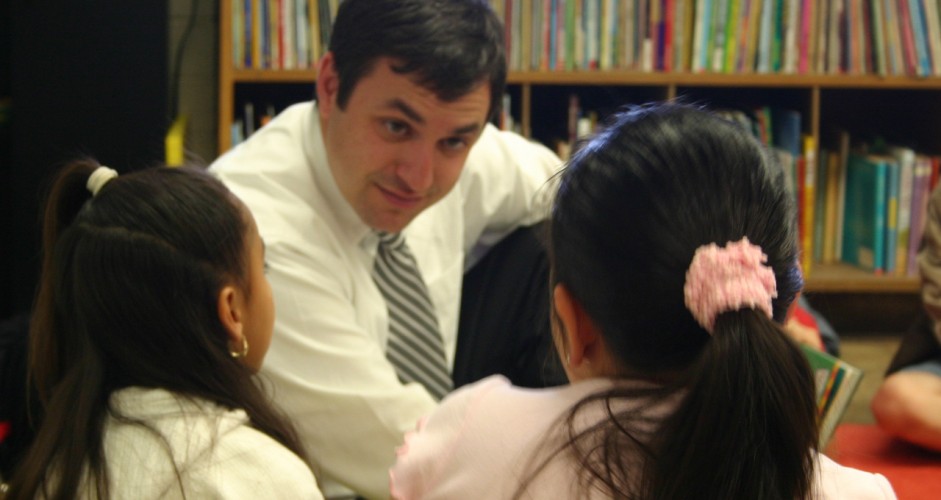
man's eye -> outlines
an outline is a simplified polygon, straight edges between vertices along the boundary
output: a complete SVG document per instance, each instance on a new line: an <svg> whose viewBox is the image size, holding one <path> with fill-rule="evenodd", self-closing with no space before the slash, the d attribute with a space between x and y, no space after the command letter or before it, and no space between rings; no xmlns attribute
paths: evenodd
<svg viewBox="0 0 941 500"><path fill-rule="evenodd" d="M384 122L386 130L392 134L398 136L402 136L406 134L408 130L408 126L402 122L393 120L388 120Z"/></svg>
<svg viewBox="0 0 941 500"><path fill-rule="evenodd" d="M453 138L444 139L443 144L444 148L451 151L458 151L462 150L467 147L468 143L465 139L458 137Z"/></svg>

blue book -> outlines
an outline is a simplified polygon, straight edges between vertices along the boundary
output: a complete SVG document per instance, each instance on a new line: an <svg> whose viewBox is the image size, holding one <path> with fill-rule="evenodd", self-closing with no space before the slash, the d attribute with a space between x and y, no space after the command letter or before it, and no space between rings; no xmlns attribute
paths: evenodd
<svg viewBox="0 0 941 500"><path fill-rule="evenodd" d="M881 274L884 269L887 202L886 198L889 169L883 157L853 153L849 155L846 174L843 238L841 261Z"/></svg>
<svg viewBox="0 0 941 500"><path fill-rule="evenodd" d="M783 166L786 170L790 184L794 188L793 193L798 193L796 187L803 184L803 179L798 179L798 174L796 166L797 159L802 156L802 136L801 115L799 111L777 108L772 108L771 112L772 132L771 136L772 144L777 148L787 152L791 161Z"/></svg>
<svg viewBox="0 0 941 500"><path fill-rule="evenodd" d="M885 244L885 258L883 268L886 274L891 274L895 272L897 255L898 229L899 197L900 189L901 169L898 163L891 157L880 158L885 163L888 170L886 192L886 219Z"/></svg>
<svg viewBox="0 0 941 500"><path fill-rule="evenodd" d="M932 64L930 58L930 49L928 43L926 20L920 0L909 0L909 9L916 53L917 57L917 67L919 76L929 76L932 72Z"/></svg>
<svg viewBox="0 0 941 500"><path fill-rule="evenodd" d="M244 38L243 36L244 48L244 52L243 53L244 59L243 68L253 68L252 51L253 38L252 35L252 28L254 20L252 16L252 5L251 0L244 0L243 6L244 10L243 23Z"/></svg>

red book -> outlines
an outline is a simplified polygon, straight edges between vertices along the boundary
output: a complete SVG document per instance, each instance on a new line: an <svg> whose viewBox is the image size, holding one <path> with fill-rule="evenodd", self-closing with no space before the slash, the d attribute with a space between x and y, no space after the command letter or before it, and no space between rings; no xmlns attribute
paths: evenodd
<svg viewBox="0 0 941 500"><path fill-rule="evenodd" d="M900 34L902 41L903 55L906 71L909 76L914 76L918 75L918 69L917 56L914 41L914 36L911 21L911 17L909 9L908 0L898 0L898 9L900 29Z"/></svg>
<svg viewBox="0 0 941 500"><path fill-rule="evenodd" d="M675 12L675 0L664 0L664 9L662 22L663 28L663 37L662 68L664 72L671 72L673 68L673 35Z"/></svg>

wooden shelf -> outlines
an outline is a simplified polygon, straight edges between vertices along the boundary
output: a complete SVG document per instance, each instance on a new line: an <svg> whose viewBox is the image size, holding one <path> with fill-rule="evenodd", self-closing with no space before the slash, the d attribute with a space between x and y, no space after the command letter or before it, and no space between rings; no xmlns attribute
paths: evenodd
<svg viewBox="0 0 941 500"><path fill-rule="evenodd" d="M827 265L815 263L810 272L805 277L805 291L809 292L844 293L918 293L920 284L918 277L876 275L871 272L843 264L831 264Z"/></svg>
<svg viewBox="0 0 941 500"><path fill-rule="evenodd" d="M680 73L621 71L550 71L510 72L508 76L508 84L567 85L656 85L744 87L803 88L817 87L822 88L929 89L941 88L941 78L935 77L921 78L868 75L811 75Z"/></svg>
<svg viewBox="0 0 941 500"><path fill-rule="evenodd" d="M745 108L769 105L796 110L804 119L801 132L814 138L819 146L825 145L836 128L851 128L862 137L884 134L917 146L926 153L941 155L941 77L931 77L828 74L734 74L614 70L610 71L511 71L508 75L508 89L513 101L512 112L524 135L549 143L559 135L552 127L566 122L566 103L570 93L578 94L597 109L624 104L683 98L719 107ZM270 87L272 95L292 96L299 86L310 85L312 95L316 69L270 70L236 68L232 56L231 12L232 2L224 0L220 2L218 149L220 154L230 148L230 128L248 95ZM805 291L835 295L860 294L873 301L880 293L907 297L917 295L919 283L916 277L879 276L847 265L815 265L806 277Z"/></svg>
<svg viewBox="0 0 941 500"><path fill-rule="evenodd" d="M507 82L512 85L599 85L708 86L731 87L816 88L905 89L941 89L941 78L884 77L875 75L798 75L752 74L739 75L706 73L649 73L633 71L595 71L547 72L535 71L523 72L509 72ZM307 82L312 83L316 81L316 69L275 70L253 69L235 69L230 71L229 78L232 83L296 82L301 83Z"/></svg>

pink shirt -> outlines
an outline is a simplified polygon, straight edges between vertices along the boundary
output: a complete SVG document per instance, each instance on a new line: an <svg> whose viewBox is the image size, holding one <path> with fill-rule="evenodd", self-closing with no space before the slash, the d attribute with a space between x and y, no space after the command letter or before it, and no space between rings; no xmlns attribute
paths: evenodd
<svg viewBox="0 0 941 500"><path fill-rule="evenodd" d="M555 423L565 416L573 405L587 395L613 387L614 382L606 379L594 379L552 389L525 389L514 387L503 377L493 376L459 390L445 399L435 412L420 422L417 430L406 435L405 442L397 451L397 462L390 472L390 486L393 499L513 498L523 479L531 477L535 458L551 455L555 449L545 446L547 436L551 436ZM815 499L889 499L896 498L886 477L844 467L821 455L818 459L819 469ZM560 453L527 489L523 498L607 498L595 491L586 497L578 486L578 468ZM674 399L645 411L642 432L655 430L659 422L676 404ZM593 406L580 414L575 426L579 428L604 418L603 409ZM635 388L650 387L643 381L618 381L617 385ZM618 401L617 410L639 406L639 401Z"/></svg>

